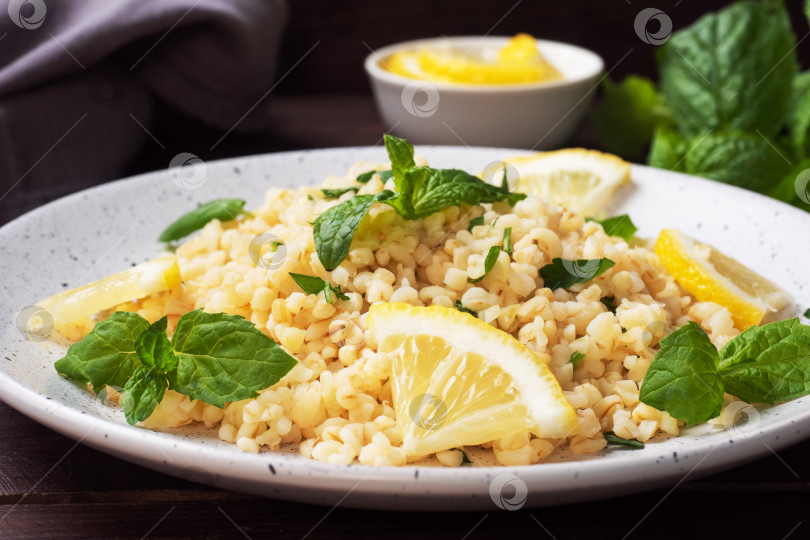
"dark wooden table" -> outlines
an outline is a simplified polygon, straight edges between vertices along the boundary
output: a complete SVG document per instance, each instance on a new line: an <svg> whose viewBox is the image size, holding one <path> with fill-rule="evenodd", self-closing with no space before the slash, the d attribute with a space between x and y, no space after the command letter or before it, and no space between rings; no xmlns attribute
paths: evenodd
<svg viewBox="0 0 810 540"><path fill-rule="evenodd" d="M411 538L415 536L450 538L490 538L508 534L520 537L563 539L626 538L682 539L686 536L784 539L810 538L810 440L727 472L697 480L699 469L673 487L635 495L582 504L511 512L416 514L319 507L251 496L199 485L136 466L78 444L34 422L0 402L0 538L350 538L354 537ZM383 128L367 95L332 96L278 97L269 105L273 134L235 135L222 144L215 155L203 153L219 135L179 119L169 128L154 134L168 146L165 150L147 143L129 173L161 168L181 149L200 154L204 159L298 148L378 144ZM61 195L63 193L29 193L4 203L0 225L30 207ZM573 143L593 146L592 137L584 130ZM171 147L177 131L184 130L183 148ZM73 191L80 185L67 183L62 191Z"/></svg>

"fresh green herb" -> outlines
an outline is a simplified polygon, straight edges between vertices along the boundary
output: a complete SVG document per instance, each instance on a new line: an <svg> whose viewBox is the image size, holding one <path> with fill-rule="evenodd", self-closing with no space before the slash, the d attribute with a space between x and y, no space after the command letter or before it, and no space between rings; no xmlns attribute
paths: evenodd
<svg viewBox="0 0 810 540"><path fill-rule="evenodd" d="M121 405L127 421L131 426L146 419L152 414L163 398L166 389L169 385L166 373L158 368L150 368L140 364L126 383L121 394Z"/></svg>
<svg viewBox="0 0 810 540"><path fill-rule="evenodd" d="M335 286L324 280L318 277L294 273L289 274L297 284L308 294L316 295L323 290L325 299L329 303L333 303L335 298L348 301L349 297L343 293L340 286Z"/></svg>
<svg viewBox="0 0 810 540"><path fill-rule="evenodd" d="M166 335L167 325L167 316L152 324L136 338L135 343L136 352L141 363L149 367L153 367L166 372L173 370L177 366L178 360L173 351L171 343Z"/></svg>
<svg viewBox="0 0 810 540"><path fill-rule="evenodd" d="M274 342L243 317L221 313L209 314L199 309L182 315L177 324L172 342L174 351L179 361L176 372L169 373L169 379L174 390L218 407L223 408L225 403L254 397L258 391L274 384L296 365L296 360L290 356Z"/></svg>
<svg viewBox="0 0 810 540"><path fill-rule="evenodd" d="M235 219L240 215L245 213L244 209L245 201L240 199L216 199L203 204L180 217L162 232L158 240L162 242L171 242L181 239L202 228L209 222L215 219L222 221L227 221Z"/></svg>
<svg viewBox="0 0 810 540"><path fill-rule="evenodd" d="M716 417L721 411L724 391L748 402L771 404L810 394L810 327L801 325L796 318L756 327L752 327L730 341L718 352L700 326L692 321L661 340L661 347L650 367L640 389L640 401L685 421L690 425Z"/></svg>
<svg viewBox="0 0 810 540"><path fill-rule="evenodd" d="M808 308L803 314L804 317L810 319L810 308Z"/></svg>
<svg viewBox="0 0 810 540"><path fill-rule="evenodd" d="M629 242L634 236L638 229L627 214L623 214L618 216L613 217L602 220L598 220L591 218L584 218L588 221L593 221L599 223L603 228L607 235L620 237Z"/></svg>
<svg viewBox="0 0 810 540"><path fill-rule="evenodd" d="M135 313L125 312L115 312L107 320L97 323L94 327L82 340L72 345L68 350L66 356L56 362L54 367L61 374L83 383L90 383L97 394L107 385L122 388L140 362L136 350L136 338L150 326L147 320Z"/></svg>
<svg viewBox="0 0 810 540"><path fill-rule="evenodd" d="M472 232L472 229L477 226L482 226L484 223L484 217L482 216L478 216L471 219L467 228L468 232Z"/></svg>
<svg viewBox="0 0 810 540"><path fill-rule="evenodd" d="M505 192L498 187L486 183L477 177L457 169L433 169L429 167L414 167L407 170L401 179L397 179L397 187L402 196L390 203L404 218L409 220L422 219L447 207L461 205L462 203L474 206L484 203L505 201L512 205L526 197L526 194Z"/></svg>
<svg viewBox="0 0 810 540"><path fill-rule="evenodd" d="M310 201L314 201L313 195L309 194L308 193L307 198Z"/></svg>
<svg viewBox="0 0 810 540"><path fill-rule="evenodd" d="M97 393L107 384L122 389L121 403L127 420L132 425L149 417L160 402L167 387L188 396L222 408L226 403L255 397L257 391L273 385L295 365L296 361L251 323L240 316L224 314L208 314L199 309L180 316L171 342L166 335L167 321L165 317L151 325L135 313L115 312L105 321L99 322L85 338L70 347L66 356L55 363L57 371L80 382L90 382Z"/></svg>
<svg viewBox="0 0 810 540"><path fill-rule="evenodd" d="M642 159L660 117L668 117L666 105L656 90L654 83L647 78L631 75L619 83L615 83L608 78L602 84L604 99L601 105L595 112L593 120L595 130L600 141L607 151L622 155L629 159Z"/></svg>
<svg viewBox="0 0 810 540"><path fill-rule="evenodd" d="M644 443L635 439L625 439L618 436L612 431L604 433L604 437L607 443L607 444L625 446L634 449L644 449Z"/></svg>
<svg viewBox="0 0 810 540"><path fill-rule="evenodd" d="M572 364L574 369L576 369L581 361L587 356L579 351L575 351L571 354L569 362Z"/></svg>
<svg viewBox="0 0 810 540"><path fill-rule="evenodd" d="M340 264L349 252L353 236L360 222L366 215L373 204L377 202L385 202L397 197L394 193L387 189L375 195L359 195L330 208L320 215L314 222L313 231L318 256L326 271L332 271Z"/></svg>
<svg viewBox="0 0 810 540"><path fill-rule="evenodd" d="M605 99L593 118L597 133L603 146L628 158L638 158L648 142L653 139L647 161L652 166L703 176L771 195L805 210L810 208L789 186L795 181L795 174L789 175L790 165L810 157L810 72L798 74L796 50L798 46L783 0L737 2L717 12L705 15L692 25L674 33L667 43L658 48L657 60L660 77L659 92L650 81L631 76L618 84L606 81L604 85Z"/></svg>
<svg viewBox="0 0 810 540"><path fill-rule="evenodd" d="M617 306L615 304L615 296L606 296L601 298L600 297L600 302L612 313L616 313Z"/></svg>
<svg viewBox="0 0 810 540"><path fill-rule="evenodd" d="M490 226L491 229L494 229L498 221L500 216L498 216L493 221Z"/></svg>
<svg viewBox="0 0 810 540"><path fill-rule="evenodd" d="M673 417L684 420L690 425L706 421L719 415L723 401L723 383L717 372L719 356L717 351L702 328L697 323L691 322L666 337L660 342L660 348L643 381L640 391L640 400L646 404L663 411L667 411Z"/></svg>
<svg viewBox="0 0 810 540"><path fill-rule="evenodd" d="M782 2L749 1L736 3L721 11L703 16L695 24L672 35L670 39L658 52L661 88L680 132L687 136L698 136L710 130L730 128L753 132L760 131L766 136L774 135L781 127L787 112L796 69L795 38L791 30L789 18Z"/></svg>
<svg viewBox="0 0 810 540"><path fill-rule="evenodd" d="M384 182L393 177L393 172L390 170L383 170L381 171L369 171L361 174L356 177L356 180L358 183L365 184L369 182L375 174L379 175L381 180Z"/></svg>
<svg viewBox="0 0 810 540"><path fill-rule="evenodd" d="M511 240L512 227L505 227L503 235L503 250L511 257L513 253L512 238Z"/></svg>
<svg viewBox="0 0 810 540"><path fill-rule="evenodd" d="M467 313L475 317L477 317L477 313L474 311L466 307L462 304L461 300L456 300L454 304L454 307L458 310L462 312Z"/></svg>
<svg viewBox="0 0 810 540"><path fill-rule="evenodd" d="M702 175L723 182L760 192L766 192L783 177L789 166L782 157L790 152L777 141L769 140L759 134L733 130L721 130L701 136L699 142L694 142L684 159L685 172Z"/></svg>
<svg viewBox="0 0 810 540"><path fill-rule="evenodd" d="M610 268L614 266L614 262L606 258L598 259L586 259L570 260L558 258L554 258L551 263L547 264L540 270L540 274L549 289L567 288L576 283L585 283L600 275Z"/></svg>
<svg viewBox="0 0 810 540"><path fill-rule="evenodd" d="M461 448L456 449L462 453L462 466L469 465L473 464L472 463L472 462L465 451Z"/></svg>
<svg viewBox="0 0 810 540"><path fill-rule="evenodd" d="M476 278L468 278L468 283L477 283L484 279L484 278L492 269L497 261L501 248L498 246L491 246L487 254L485 259L484 272L480 277Z"/></svg>
<svg viewBox="0 0 810 540"><path fill-rule="evenodd" d="M719 373L725 385L726 392L748 402L772 404L778 402L790 400L810 393L810 327L801 325L797 317L792 319L749 328L724 346L720 352L721 361L718 368Z"/></svg>
<svg viewBox="0 0 810 540"><path fill-rule="evenodd" d="M404 218L410 220L421 219L448 207L466 204L473 206L483 203L506 202L512 205L525 198L525 194L505 191L463 171L452 169L437 169L415 166L413 147L405 140L385 134L384 138L387 151L390 159L397 192L384 191L376 195L360 195L332 207L315 220L314 235L317 253L324 268L330 271L337 267L348 253L357 227L374 202L383 202L391 206Z"/></svg>
<svg viewBox="0 0 810 540"><path fill-rule="evenodd" d="M326 199L332 199L340 197L346 193L351 192L357 193L357 191L361 188L354 186L352 187L341 188L331 189L321 189L323 194Z"/></svg>

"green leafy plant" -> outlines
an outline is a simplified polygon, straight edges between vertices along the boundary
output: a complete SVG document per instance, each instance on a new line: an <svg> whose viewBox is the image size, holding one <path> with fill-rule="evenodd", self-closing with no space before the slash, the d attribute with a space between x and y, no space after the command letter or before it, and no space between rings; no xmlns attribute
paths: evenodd
<svg viewBox="0 0 810 540"><path fill-rule="evenodd" d="M577 283L586 283L614 266L614 262L606 258L598 259L584 259L570 260L559 258L554 258L551 262L540 269L540 275L544 280L545 287L550 289L567 288Z"/></svg>
<svg viewBox="0 0 810 540"><path fill-rule="evenodd" d="M323 291L325 299L328 303L333 303L336 299L348 301L349 297L343 293L340 286L335 286L324 280L318 277L294 273L289 273L293 279L302 289L305 293L316 295Z"/></svg>
<svg viewBox="0 0 810 540"><path fill-rule="evenodd" d="M623 214L618 216L613 217L602 220L598 220L591 218L584 218L588 221L593 221L599 223L603 228L607 235L620 237L629 242L635 235L638 229L627 214Z"/></svg>
<svg viewBox="0 0 810 540"><path fill-rule="evenodd" d="M199 206L195 209L183 215L165 229L157 239L162 242L172 242L181 239L202 228L209 222L215 219L222 221L232 220L245 213L244 209L245 201L240 199L215 199Z"/></svg>
<svg viewBox="0 0 810 540"><path fill-rule="evenodd" d="M718 351L699 324L692 322L680 328L662 340L660 348L643 381L640 391L640 401L686 422L691 425L706 421L721 414L724 391L747 402L771 404L796 398L810 393L810 327L799 324L798 318L748 328Z"/></svg>
<svg viewBox="0 0 810 540"><path fill-rule="evenodd" d="M573 366L574 369L576 369L581 361L586 357L586 355L578 351L574 351L570 356L570 362Z"/></svg>
<svg viewBox="0 0 810 540"><path fill-rule="evenodd" d="M492 269L496 263L501 249L499 246L491 246L485 258L484 273L480 276L476 278L468 278L468 283L477 283L484 279L486 276Z"/></svg>
<svg viewBox="0 0 810 540"><path fill-rule="evenodd" d="M180 316L171 342L166 335L167 321L165 317L151 325L137 313L115 312L106 320L98 323L89 334L68 349L66 356L55 363L56 371L79 382L89 383L97 393L107 385L123 387L121 402L127 422L133 425L149 417L160 402L167 388L222 408L226 403L256 397L257 392L274 384L297 364L296 360L243 317L224 313L208 314L199 309Z"/></svg>
<svg viewBox="0 0 810 540"><path fill-rule="evenodd" d="M782 0L748 1L735 3L715 13L707 14L692 25L677 32L656 52L660 80L657 88L650 80L631 75L620 83L605 80L604 101L595 113L594 124L602 145L609 150L631 159L641 158L646 147L650 148L647 161L652 166L698 175L763 193L808 210L810 206L797 195L794 185L797 176L796 163L810 156L810 72L798 73L796 41Z"/></svg>

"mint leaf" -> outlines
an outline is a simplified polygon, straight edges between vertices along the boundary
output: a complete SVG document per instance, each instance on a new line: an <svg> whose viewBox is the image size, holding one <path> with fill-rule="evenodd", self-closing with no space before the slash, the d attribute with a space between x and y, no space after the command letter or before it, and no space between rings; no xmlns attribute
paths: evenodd
<svg viewBox="0 0 810 540"><path fill-rule="evenodd" d="M477 313L474 311L464 306L460 300L456 300L454 304L454 306L457 310L462 312L467 313L475 317L477 317Z"/></svg>
<svg viewBox="0 0 810 540"><path fill-rule="evenodd" d="M402 184L405 174L405 172L415 167L413 146L407 140L386 134L384 136L384 142L392 167L392 174L395 180L397 191L403 191Z"/></svg>
<svg viewBox="0 0 810 540"><path fill-rule="evenodd" d="M615 314L617 307L615 304L615 296L606 296L601 298L600 297L600 302L611 312Z"/></svg>
<svg viewBox="0 0 810 540"><path fill-rule="evenodd" d="M305 293L316 295L323 290L325 298L328 303L333 303L336 296L339 300L347 300L350 298L343 293L340 286L333 286L328 282L318 277L294 273L289 274L293 279L302 289Z"/></svg>
<svg viewBox="0 0 810 540"><path fill-rule="evenodd" d="M390 170L375 171L374 170L359 174L356 178L357 183L365 184L369 182L375 174L379 175L383 183L385 182L393 176L393 172Z"/></svg>
<svg viewBox="0 0 810 540"><path fill-rule="evenodd" d="M755 191L766 192L784 176L790 166L783 157L787 151L779 146L775 141L767 140L760 134L735 131L718 131L697 139L685 159L685 172L702 176Z"/></svg>
<svg viewBox="0 0 810 540"><path fill-rule="evenodd" d="M644 443L635 439L625 439L616 435L613 431L604 433L604 437L607 443L607 444L625 446L634 449L644 449Z"/></svg>
<svg viewBox="0 0 810 540"><path fill-rule="evenodd" d="M173 389L188 396L222 408L225 403L255 397L257 392L274 384L296 365L296 361L272 340L260 331L249 321L240 316L221 313L211 315L199 309L180 316L172 342L178 361L176 373L169 373L169 380Z"/></svg>
<svg viewBox="0 0 810 540"><path fill-rule="evenodd" d="M705 15L691 26L674 34L669 41L658 49L658 55L661 89L672 111L672 116L681 133L689 137L699 136L707 131L728 128L754 132L759 131L766 136L774 135L782 126L789 106L792 80L797 70L794 35L791 30L789 18L782 2L749 2L736 3L718 12Z"/></svg>
<svg viewBox="0 0 810 540"><path fill-rule="evenodd" d="M203 204L180 217L163 231L158 239L162 242L169 242L181 239L202 228L209 222L215 219L222 221L230 221L244 213L245 201L240 199L216 199Z"/></svg>
<svg viewBox="0 0 810 540"><path fill-rule="evenodd" d="M513 249L511 237L512 229L511 227L505 227L503 235L503 250L511 257L513 253Z"/></svg>
<svg viewBox="0 0 810 540"><path fill-rule="evenodd" d="M406 219L421 219L450 206L457 206L463 203L474 206L484 203L505 201L512 205L527 197L522 193L512 193L487 183L477 177L457 169L435 169L428 167L414 167L404 172L398 186L401 196L390 204Z"/></svg>
<svg viewBox="0 0 810 540"><path fill-rule="evenodd" d="M457 206L463 203L473 206L483 203L506 201L511 205L525 198L526 194L509 192L504 188L491 185L477 177L457 169L434 169L430 167L416 167L413 158L413 147L405 140L386 134L384 138L387 151L392 164L392 169L399 197L390 203L405 219L421 219L450 206Z"/></svg>
<svg viewBox="0 0 810 540"><path fill-rule="evenodd" d="M485 266L484 273L480 277L476 278L468 278L468 283L477 283L481 281L492 269L497 261L501 248L498 246L491 246L486 256L485 261Z"/></svg>
<svg viewBox="0 0 810 540"><path fill-rule="evenodd" d="M719 354L703 329L696 322L689 322L660 341L660 348L648 370L640 389L639 401L659 410L667 412L675 418L684 420L690 425L701 423L719 415L722 409L724 386L718 372Z"/></svg>
<svg viewBox="0 0 810 540"><path fill-rule="evenodd" d="M804 317L810 319L810 308L808 308L803 314Z"/></svg>
<svg viewBox="0 0 810 540"><path fill-rule="evenodd" d="M148 418L163 398L168 382L166 374L163 370L153 367L147 367L142 365L137 368L132 376L127 382L121 395L121 405L127 421L131 426Z"/></svg>
<svg viewBox="0 0 810 540"><path fill-rule="evenodd" d="M358 193L357 192L360 188L355 186L353 187L339 188L331 189L325 188L321 190L323 194L326 199L331 199L338 198L345 194L345 193L352 192Z"/></svg>
<svg viewBox="0 0 810 540"><path fill-rule="evenodd" d="M750 328L729 342L720 352L721 361L718 368L727 392L747 402L771 404L796 398L810 393L810 327L799 324L798 318L791 319Z"/></svg>
<svg viewBox="0 0 810 540"><path fill-rule="evenodd" d="M581 361L586 357L586 355L578 351L574 351L571 355L569 360L572 365L573 363L573 368L576 369Z"/></svg>
<svg viewBox="0 0 810 540"><path fill-rule="evenodd" d="M165 372L173 370L177 364L177 359L173 352L171 343L166 335L167 325L167 317L166 316L149 326L149 328L138 336L135 341L135 349L141 362L144 366L157 368Z"/></svg>
<svg viewBox="0 0 810 540"><path fill-rule="evenodd" d="M801 158L810 158L810 71L805 71L797 76L793 82L793 90L788 121L791 141L795 155Z"/></svg>
<svg viewBox="0 0 810 540"><path fill-rule="evenodd" d="M627 214L623 214L618 216L613 217L602 220L598 220L591 218L584 218L588 221L595 221L601 225L608 236L615 236L623 238L626 241L630 241L634 236L638 229Z"/></svg>
<svg viewBox="0 0 810 540"><path fill-rule="evenodd" d="M663 98L657 93L654 83L647 78L630 75L618 84L606 78L602 85L604 99L594 113L593 124L601 146L611 153L615 153L629 159L634 159L642 157L652 138L654 130L660 116L667 114Z"/></svg>
<svg viewBox="0 0 810 540"><path fill-rule="evenodd" d="M810 158L805 158L794 165L782 178L778 183L767 192L769 196L810 212L810 206L802 200L797 192L797 188L801 189L798 178L806 169L810 169ZM810 196L810 184L804 184L805 195Z"/></svg>
<svg viewBox="0 0 810 540"><path fill-rule="evenodd" d="M99 322L82 340L72 345L68 350L66 356L55 363L55 369L61 374L83 383L90 382L96 394L107 385L122 387L140 363L136 350L136 339L150 327L148 321L136 313L118 311L112 314L107 320Z"/></svg>
<svg viewBox="0 0 810 540"><path fill-rule="evenodd" d="M654 133L653 139L647 161L649 165L654 167L681 172L685 170L684 160L689 148L688 144L675 129L667 126L659 126Z"/></svg>
<svg viewBox="0 0 810 540"><path fill-rule="evenodd" d="M540 274L544 281L545 287L553 290L559 288L567 288L576 283L585 283L600 275L610 268L614 266L614 262L606 258L598 259L586 259L570 260L559 258L554 258L551 263L547 264L540 270Z"/></svg>
<svg viewBox="0 0 810 540"><path fill-rule="evenodd" d="M467 230L471 233L473 228L477 226L482 226L484 223L484 217L482 216L478 216L471 219L470 218L469 224Z"/></svg>
<svg viewBox="0 0 810 540"><path fill-rule="evenodd" d="M318 257L326 270L332 271L343 261L349 252L353 236L361 220L365 217L372 205L376 202L385 202L393 199L397 196L387 189L375 195L359 195L330 208L320 215L314 222L313 231Z"/></svg>
<svg viewBox="0 0 810 540"><path fill-rule="evenodd" d="M462 466L469 465L473 464L472 463L472 462L465 451L460 448L456 449L462 453Z"/></svg>

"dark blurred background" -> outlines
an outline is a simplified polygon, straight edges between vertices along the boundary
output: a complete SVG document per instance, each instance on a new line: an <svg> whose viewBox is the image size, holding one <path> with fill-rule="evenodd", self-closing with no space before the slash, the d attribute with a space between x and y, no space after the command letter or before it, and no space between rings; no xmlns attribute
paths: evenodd
<svg viewBox="0 0 810 540"><path fill-rule="evenodd" d="M268 113L267 133L262 134L230 135L212 151L209 147L221 137L220 133L167 110L156 135L167 147L165 151L149 143L126 172L132 174L165 167L177 152L188 151L206 160L248 154L303 148L334 146L370 145L378 142L385 127L378 121L363 63L370 50L404 40L445 35L512 35L524 31L538 38L568 42L592 49L603 57L612 79L620 79L632 72L657 79L654 55L656 47L642 42L634 32L633 21L639 10L651 4L628 0L525 0L516 2L448 0L441 1L417 0L396 3L362 0L329 0L320 2L290 2L291 15L284 39L278 77L282 79L263 105ZM719 0L670 0L654 4L670 16L676 31L692 23L702 15L732 3ZM802 0L787 0L795 31L799 38L808 32ZM587 146L597 146L586 119L574 143ZM798 50L801 66L810 66L810 45L809 41L800 43ZM345 118L357 118L357 128L347 132L341 123Z"/></svg>
<svg viewBox="0 0 810 540"><path fill-rule="evenodd" d="M632 72L656 79L655 46L640 41L632 26L637 12L651 4L630 0L583 0L577 1L521 0L516 2L447 0L441 2L421 0L394 3L364 0L328 0L308 2L289 1L290 15L282 45L275 87L251 114L262 116L262 131L224 134L222 129L210 127L157 100L155 104L155 120L135 157L115 177L123 177L168 167L170 160L180 152L191 152L205 161L235 156L295 149L378 144L385 129L377 115L363 66L363 59L375 48L403 40L444 35L512 35L524 31L536 37L573 43L594 50L604 58L606 67L614 81ZM96 179L64 178L57 182L21 182L0 204L0 224L50 200L97 183ZM702 15L731 3L719 0L671 0L654 4L671 18L675 31L689 25ZM800 41L809 31L802 0L787 0L795 33L799 39L798 54L802 66L810 66L810 41ZM588 117L570 145L599 148ZM145 49L157 39L152 35L134 49Z"/></svg>

